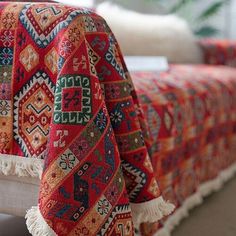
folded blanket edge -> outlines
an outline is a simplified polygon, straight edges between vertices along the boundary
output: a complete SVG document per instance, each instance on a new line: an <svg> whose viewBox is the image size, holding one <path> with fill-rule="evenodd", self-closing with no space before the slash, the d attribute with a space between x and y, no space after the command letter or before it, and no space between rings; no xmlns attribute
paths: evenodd
<svg viewBox="0 0 236 236"><path fill-rule="evenodd" d="M174 211L175 207L172 203L168 202L166 202L161 196L157 198L143 203L130 203L134 226L139 229L140 224L143 223L147 222L151 223L156 222L163 218L164 217L169 215Z"/></svg>
<svg viewBox="0 0 236 236"><path fill-rule="evenodd" d="M41 179L43 168L44 161L40 159L33 158L29 158L12 155L4 154L0 154L0 175L14 175L20 177L32 177Z"/></svg>

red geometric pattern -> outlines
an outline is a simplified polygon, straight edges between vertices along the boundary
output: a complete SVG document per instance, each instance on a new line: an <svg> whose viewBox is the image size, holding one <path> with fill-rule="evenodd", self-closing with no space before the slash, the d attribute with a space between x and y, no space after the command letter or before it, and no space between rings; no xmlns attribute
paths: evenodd
<svg viewBox="0 0 236 236"><path fill-rule="evenodd" d="M15 100L14 105L19 109L14 111L15 112L14 121L15 121L14 125L15 139L19 142L26 157L30 157L43 158L46 148L47 140L49 133L49 128L51 120L53 109L52 109L54 101L53 88L54 87L45 73L38 73L30 80L29 79L29 84L25 84L22 90L15 96Z"/></svg>
<svg viewBox="0 0 236 236"><path fill-rule="evenodd" d="M5 125L0 131L0 152L30 158L41 158L45 160L44 171L42 177L39 198L39 207L41 214L47 223L57 235L134 235L134 229L131 214L130 203L142 203L160 197L160 193L153 171L141 129L139 104L128 72L124 64L122 56L115 38L104 20L89 10L49 3L7 3L3 2L0 9L1 35L8 35L8 40L0 43L0 72L1 76L0 85L0 122Z"/></svg>
<svg viewBox="0 0 236 236"><path fill-rule="evenodd" d="M159 74L152 72L131 73L144 113L143 124L148 124L145 134L145 141L147 145L153 166L155 175L163 195L167 199L174 203L177 208L181 207L185 200L198 190L199 185L209 180L213 180L223 170L236 162L236 128L236 69L223 66L192 65L172 65L168 72L164 72ZM163 221L158 224L142 224L142 235L154 235L158 228L162 227Z"/></svg>
<svg viewBox="0 0 236 236"><path fill-rule="evenodd" d="M207 64L214 65L225 65L233 67L236 67L236 44L234 40L229 41L231 40L208 39L204 39L199 42L199 44L203 50L203 54L205 63Z"/></svg>

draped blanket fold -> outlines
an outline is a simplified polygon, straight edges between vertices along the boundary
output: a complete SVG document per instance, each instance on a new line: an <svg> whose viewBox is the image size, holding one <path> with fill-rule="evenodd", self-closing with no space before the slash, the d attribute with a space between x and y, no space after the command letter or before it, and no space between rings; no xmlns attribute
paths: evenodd
<svg viewBox="0 0 236 236"><path fill-rule="evenodd" d="M171 213L175 209L173 205L164 201L159 190L145 143L140 123L142 114L133 85L115 38L104 20L90 10L75 8L54 3L28 3L0 2L0 9L0 120L1 124L0 137L0 152L5 160L0 159L1 173L11 173L3 169L7 166L12 174L17 174L17 170L21 170L19 175L24 174L38 176L42 172L38 205L27 211L27 223L29 231L34 235L40 236L55 235L134 235L134 223L137 227L142 222L154 222ZM33 168L30 161L26 167L30 171L22 172L22 156L31 160L44 159L43 171L39 168ZM15 161L7 161L12 157Z"/></svg>

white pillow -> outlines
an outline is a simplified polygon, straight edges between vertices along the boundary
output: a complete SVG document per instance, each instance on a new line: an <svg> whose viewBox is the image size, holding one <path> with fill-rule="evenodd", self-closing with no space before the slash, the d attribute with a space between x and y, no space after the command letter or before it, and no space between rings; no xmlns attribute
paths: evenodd
<svg viewBox="0 0 236 236"><path fill-rule="evenodd" d="M86 7L93 7L94 3L94 0L85 0L87 1L81 0L72 1L70 0L55 0L58 2L65 4L74 6L78 6L81 7L79 6Z"/></svg>
<svg viewBox="0 0 236 236"><path fill-rule="evenodd" d="M201 50L197 44L193 35L186 21L174 15L147 15L124 9L109 2L105 2L98 5L96 11L105 19L117 38L122 50L125 55L140 55L163 56L168 58L169 62L176 63L201 63L202 59Z"/></svg>

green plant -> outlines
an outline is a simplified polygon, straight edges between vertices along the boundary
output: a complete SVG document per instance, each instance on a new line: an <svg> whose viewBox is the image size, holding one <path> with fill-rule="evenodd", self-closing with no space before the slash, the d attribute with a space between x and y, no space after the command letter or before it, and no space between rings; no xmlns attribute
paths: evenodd
<svg viewBox="0 0 236 236"><path fill-rule="evenodd" d="M219 12L225 4L226 4L231 0L216 0L212 3L208 4L208 5L197 17L193 18L191 13L194 8L194 4L198 2L205 1L203 0L181 0L175 1L175 4L170 4L171 1L165 0L147 0L150 1L155 1L159 4L165 9L165 13L175 13L187 19L192 27L195 34L200 37L207 37L215 35L220 31L215 27L213 26L209 23L209 20L217 14L219 13Z"/></svg>

